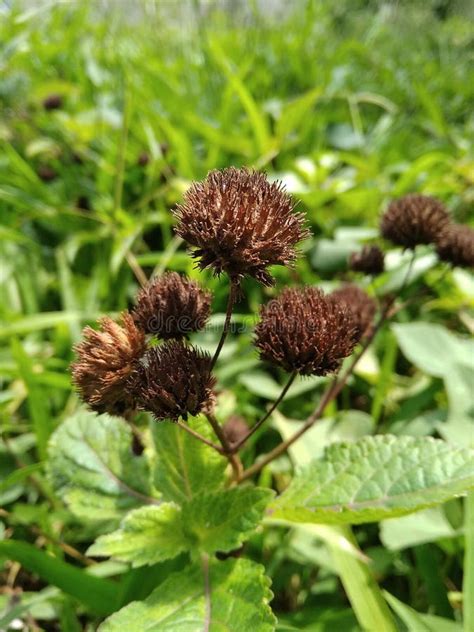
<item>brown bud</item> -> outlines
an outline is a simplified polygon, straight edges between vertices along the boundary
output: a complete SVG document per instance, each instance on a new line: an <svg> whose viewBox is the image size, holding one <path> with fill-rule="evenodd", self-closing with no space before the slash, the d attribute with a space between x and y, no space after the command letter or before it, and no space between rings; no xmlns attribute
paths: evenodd
<svg viewBox="0 0 474 632"><path fill-rule="evenodd" d="M400 246L413 249L419 244L425 244L434 243L440 234L450 221L449 216L443 204L435 198L418 194L410 194L392 202L383 216L381 222L381 233L383 237Z"/></svg>
<svg viewBox="0 0 474 632"><path fill-rule="evenodd" d="M289 372L295 371L302 375L317 375L322 376L335 371L339 368L344 358L350 355L357 341L352 316L344 303L326 296L316 287L307 287L302 289L286 288L278 297L261 308L261 322L257 325L255 343L260 352L261 359L269 361Z"/></svg>
<svg viewBox="0 0 474 632"><path fill-rule="evenodd" d="M198 259L200 269L211 268L216 275L225 272L234 279L249 275L266 285L272 285L273 279L267 270L270 265L290 265L296 258L296 244L310 234L304 226L304 214L294 212L292 201L281 183L269 183L265 174L243 168L238 169L232 167L221 171L211 171L203 182L194 183L185 195L184 203L178 206L175 214L178 220L176 233L197 249L192 254Z"/></svg>
<svg viewBox="0 0 474 632"><path fill-rule="evenodd" d="M133 399L125 389L127 383L139 358L143 355L146 349L145 335L136 327L130 314L122 313L122 327L107 316L99 320L100 330L95 330L87 326L83 331L83 340L74 348L78 358L71 366L73 381L81 397L93 410L118 415L134 405Z"/></svg>
<svg viewBox="0 0 474 632"><path fill-rule="evenodd" d="M178 341L168 341L150 349L143 358L131 378L129 387L136 397L140 408L151 412L157 420L167 419L176 421L181 417L186 420L188 414L196 415L205 408L211 408L214 402L213 388L215 384L215 379L211 373L211 360L210 356Z"/></svg>
<svg viewBox="0 0 474 632"><path fill-rule="evenodd" d="M164 339L173 338L180 338L192 332L199 331L205 326L210 314L210 306L212 298L211 292L205 290L196 282L175 272L171 272L155 278L144 288L139 292L136 306L132 313L135 322L146 333L155 334Z"/></svg>
<svg viewBox="0 0 474 632"><path fill-rule="evenodd" d="M354 252L350 255L349 264L350 269L357 272L361 272L365 274L376 275L381 274L384 270L384 254L378 246L372 245L365 245L360 252Z"/></svg>
<svg viewBox="0 0 474 632"><path fill-rule="evenodd" d="M450 262L454 266L470 268L474 268L474 229L468 226L459 224L451 224L440 235L436 245L437 254L442 261Z"/></svg>
<svg viewBox="0 0 474 632"><path fill-rule="evenodd" d="M349 310L352 316L356 332L356 336L358 340L368 334L372 326L377 309L376 301L369 296L366 292L356 285L348 284L336 290L330 294L330 298L344 304Z"/></svg>
<svg viewBox="0 0 474 632"><path fill-rule="evenodd" d="M228 418L223 427L223 431L226 438L229 444L232 445L239 442L241 440L248 434L249 427L246 423L243 418L238 415L233 415Z"/></svg>
<svg viewBox="0 0 474 632"><path fill-rule="evenodd" d="M47 165L40 165L37 169L37 174L40 179L45 182L50 182L56 179L57 175L56 171L51 167Z"/></svg>
<svg viewBox="0 0 474 632"><path fill-rule="evenodd" d="M45 110L49 110L58 109L62 107L63 103L63 99L62 95L58 94L52 94L48 96L43 100L43 106Z"/></svg>

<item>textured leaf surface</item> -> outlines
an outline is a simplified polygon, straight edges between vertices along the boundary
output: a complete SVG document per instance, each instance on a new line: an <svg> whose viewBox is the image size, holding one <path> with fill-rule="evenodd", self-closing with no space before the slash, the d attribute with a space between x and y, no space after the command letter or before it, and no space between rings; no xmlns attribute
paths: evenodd
<svg viewBox="0 0 474 632"><path fill-rule="evenodd" d="M186 541L182 530L181 511L179 507L172 503L165 503L159 506L147 506L131 511L124 519L120 529L110 534L99 537L95 543L88 550L88 555L101 556L112 556L122 561L130 561L135 566L149 565L168 559L173 558L186 549Z"/></svg>
<svg viewBox="0 0 474 632"><path fill-rule="evenodd" d="M162 422L153 424L153 436L157 457L157 461L154 471L154 483L166 500L174 501L181 503L192 498L200 492L216 490L223 482L223 474L227 463L224 457L211 448L195 439L177 425L169 422ZM192 428L209 439L215 440L209 425L205 420L197 418L190 421Z"/></svg>
<svg viewBox="0 0 474 632"><path fill-rule="evenodd" d="M132 562L135 567L150 564L172 558L185 550L206 552L229 551L239 547L252 533L262 518L265 509L272 496L272 491L250 487L243 487L202 494L180 507L173 503L164 503L159 506L147 506L131 511L125 518L117 531L100 537L88 550L88 554L100 556L112 556L120 560Z"/></svg>
<svg viewBox="0 0 474 632"><path fill-rule="evenodd" d="M149 470L147 462L144 457L134 455L131 448L132 436L130 429L122 419L103 414L99 415L84 410L67 419L55 432L50 439L48 450L49 457L48 474L54 488L70 507L71 511L84 520L110 521L117 522L128 510L142 505L160 502L150 496Z"/></svg>
<svg viewBox="0 0 474 632"><path fill-rule="evenodd" d="M332 523L363 523L403 515L422 508L440 503L465 492L474 485L474 465L473 452L432 438L396 437L387 435L364 438L352 444L334 444L327 449L323 458L314 462L294 478L287 490L272 505L272 518L284 518L297 522Z"/></svg>
<svg viewBox="0 0 474 632"><path fill-rule="evenodd" d="M173 574L144 601L132 603L113 615L100 626L100 632L144 632L195 632L199 631L222 632L244 632L248 631L269 632L275 629L276 621L268 604L272 596L269 579L265 576L263 567L245 559L220 561L214 561L207 567L206 563L188 568L182 572Z"/></svg>
<svg viewBox="0 0 474 632"><path fill-rule="evenodd" d="M228 551L238 548L257 526L262 518L264 511L274 492L269 490L250 487L229 489L199 496L183 506L183 527L188 537L191 546L195 545L205 552Z"/></svg>

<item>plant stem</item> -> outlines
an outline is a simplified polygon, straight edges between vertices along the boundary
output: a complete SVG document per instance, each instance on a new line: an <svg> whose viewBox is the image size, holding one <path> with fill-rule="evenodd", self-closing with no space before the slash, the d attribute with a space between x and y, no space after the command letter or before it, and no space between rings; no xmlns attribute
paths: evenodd
<svg viewBox="0 0 474 632"><path fill-rule="evenodd" d="M467 496L464 502L465 522L465 550L464 563L465 573L463 585L463 605L464 627L465 632L471 632L474 628L474 491L471 491Z"/></svg>
<svg viewBox="0 0 474 632"><path fill-rule="evenodd" d="M214 443L195 431L191 428L184 422L177 420L177 425L198 440L212 448L221 454L224 454L222 447Z"/></svg>
<svg viewBox="0 0 474 632"><path fill-rule="evenodd" d="M220 339L211 362L211 371L214 366L219 356L230 328L230 324L232 312L234 307L239 290L240 285L240 281L232 277L228 300L226 311L225 321Z"/></svg>
<svg viewBox="0 0 474 632"><path fill-rule="evenodd" d="M232 451L237 452L243 445L262 425L270 416L282 401L295 379L297 374L295 370L290 376L286 384L278 397L267 412L248 432L242 439L232 446Z"/></svg>
<svg viewBox="0 0 474 632"><path fill-rule="evenodd" d="M207 418L222 446L222 450L221 453L225 455L229 461L232 467L234 474L235 481L239 481L243 471L242 464L238 455L234 454L230 445L218 421L212 413L206 413Z"/></svg>
<svg viewBox="0 0 474 632"><path fill-rule="evenodd" d="M339 547L330 546L332 556L336 566L338 574L360 625L363 630L374 632L397 632L396 622L370 569L366 563L355 557L353 553L344 551ZM350 527L340 527L339 529L352 545L359 549L357 542Z"/></svg>

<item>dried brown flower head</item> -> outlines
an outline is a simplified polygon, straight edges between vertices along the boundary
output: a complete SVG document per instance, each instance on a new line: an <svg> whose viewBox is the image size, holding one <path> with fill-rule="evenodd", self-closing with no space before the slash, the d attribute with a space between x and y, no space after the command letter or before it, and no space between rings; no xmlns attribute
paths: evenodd
<svg viewBox="0 0 474 632"><path fill-rule="evenodd" d="M341 287L330 294L330 298L344 304L349 310L352 316L356 332L356 337L358 340L368 334L372 326L377 308L375 300L368 295L365 291L356 285L349 284Z"/></svg>
<svg viewBox="0 0 474 632"><path fill-rule="evenodd" d="M326 296L314 286L301 289L287 288L278 297L261 308L261 322L257 325L255 343L260 352L261 359L270 361L289 372L295 371L302 375L325 375L338 369L344 358L350 355L357 341L351 314L343 303Z"/></svg>
<svg viewBox="0 0 474 632"><path fill-rule="evenodd" d="M215 379L211 373L211 360L210 356L195 349L191 346L178 341L167 341L162 344L152 348L147 352L133 374L130 383L130 389L136 396L140 408L151 412L157 420L167 419L176 421L180 417L186 419L188 415L196 415L205 408L212 407L214 401L213 388L215 384Z"/></svg>
<svg viewBox="0 0 474 632"><path fill-rule="evenodd" d="M378 246L374 245L365 245L361 251L352 253L349 260L349 265L350 269L357 272L361 272L365 274L376 275L381 274L384 270L384 254Z"/></svg>
<svg viewBox="0 0 474 632"><path fill-rule="evenodd" d="M440 235L436 245L437 254L441 260L452 263L455 266L471 268L474 267L474 229L466 225L454 224L450 224Z"/></svg>
<svg viewBox="0 0 474 632"><path fill-rule="evenodd" d="M146 333L155 334L164 339L175 338L180 338L192 332L198 331L204 327L210 315L211 293L205 290L196 282L175 272L171 272L155 278L144 288L139 292L136 306L132 313L135 323Z"/></svg>
<svg viewBox="0 0 474 632"><path fill-rule="evenodd" d="M233 279L249 275L266 285L272 285L273 279L267 270L268 266L276 264L289 265L296 259L296 244L310 234L304 226L304 215L294 211L292 200L280 183L269 183L265 174L243 168L238 169L232 167L221 171L211 171L203 182L194 183L185 195L184 203L177 207L176 215L178 222L176 233L197 249L192 254L199 259L199 268L211 267L216 275L225 272Z"/></svg>
<svg viewBox="0 0 474 632"><path fill-rule="evenodd" d="M241 416L237 415L233 415L228 418L226 422L223 426L223 431L226 438L229 444L232 445L237 443L245 437L249 431L249 427L245 421Z"/></svg>
<svg viewBox="0 0 474 632"><path fill-rule="evenodd" d="M381 220L381 233L383 237L398 245L413 249L416 245L434 243L439 235L450 221L449 216L443 204L438 200L432 197L418 194L409 194L391 203Z"/></svg>
<svg viewBox="0 0 474 632"><path fill-rule="evenodd" d="M146 342L144 333L136 327L131 315L127 313L122 313L122 326L107 316L99 320L100 330L95 330L87 326L83 331L83 340L74 348L78 358L71 366L73 381L79 392L82 399L93 409L99 412L107 412L111 414L119 414L134 406L133 398L124 390L128 380L135 366L146 349Z"/></svg>

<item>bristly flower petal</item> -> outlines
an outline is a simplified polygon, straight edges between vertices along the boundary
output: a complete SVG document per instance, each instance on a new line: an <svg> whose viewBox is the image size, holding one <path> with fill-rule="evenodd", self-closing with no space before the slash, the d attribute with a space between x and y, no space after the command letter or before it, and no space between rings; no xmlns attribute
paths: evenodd
<svg viewBox="0 0 474 632"><path fill-rule="evenodd" d="M267 269L271 265L291 265L297 257L296 245L311 234L304 226L304 215L294 211L292 200L280 182L270 183L265 174L243 168L238 169L232 167L221 171L211 171L203 182L194 183L186 193L183 204L178 206L175 214L178 222L175 232L195 248L193 256L199 259L200 269L211 268L216 275L225 272L235 280L247 275L266 285L273 285L273 280Z"/></svg>

